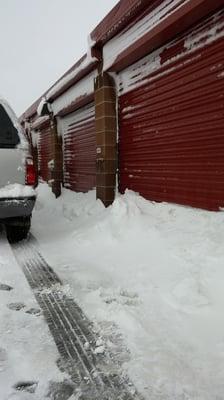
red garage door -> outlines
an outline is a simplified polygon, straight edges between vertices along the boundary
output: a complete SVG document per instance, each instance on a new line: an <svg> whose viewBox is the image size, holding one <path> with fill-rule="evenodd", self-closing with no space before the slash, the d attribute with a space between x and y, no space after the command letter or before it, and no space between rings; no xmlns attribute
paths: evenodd
<svg viewBox="0 0 224 400"><path fill-rule="evenodd" d="M119 112L120 122L120 137L119 141L120 159L120 174L119 183L121 192L128 188L138 192L146 198L152 200L173 202L213 210L217 210L224 205L224 12L220 11L196 27L191 31L119 74L121 91Z"/></svg>
<svg viewBox="0 0 224 400"><path fill-rule="evenodd" d="M67 116L63 120L64 142L64 186L78 192L86 192L92 189L96 186L96 152L95 129L95 111L94 104L92 103Z"/></svg>
<svg viewBox="0 0 224 400"><path fill-rule="evenodd" d="M42 126L39 132L38 145L38 167L40 180L43 181L47 182L50 180L50 176L49 163L52 159L52 135L49 122L48 122L43 126Z"/></svg>

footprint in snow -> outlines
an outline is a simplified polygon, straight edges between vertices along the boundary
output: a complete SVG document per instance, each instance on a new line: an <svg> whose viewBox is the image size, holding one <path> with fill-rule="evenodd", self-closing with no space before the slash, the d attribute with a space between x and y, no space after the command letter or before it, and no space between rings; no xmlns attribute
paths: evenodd
<svg viewBox="0 0 224 400"><path fill-rule="evenodd" d="M3 291L10 291L14 288L6 284L0 283L0 290Z"/></svg>
<svg viewBox="0 0 224 400"><path fill-rule="evenodd" d="M0 347L0 365L2 361L3 362L6 361L7 357L7 353L5 349Z"/></svg>
<svg viewBox="0 0 224 400"><path fill-rule="evenodd" d="M15 302L17 303L11 303L7 305L8 308L15 311L19 311L25 308L26 306L25 304L20 302ZM31 315L40 316L41 314L41 310L38 308L31 308L27 310L24 312Z"/></svg>
<svg viewBox="0 0 224 400"><path fill-rule="evenodd" d="M25 311L27 314L35 315L36 316L40 316L41 314L41 310L37 308L31 308Z"/></svg>
<svg viewBox="0 0 224 400"><path fill-rule="evenodd" d="M11 303L6 306L11 310L19 311L24 308L25 308L25 304L20 302L15 302L17 303Z"/></svg>
<svg viewBox="0 0 224 400"><path fill-rule="evenodd" d="M107 291L105 291L101 292L100 296L102 297L105 303L109 304L113 303L117 303L123 305L131 306L135 306L139 305L140 301L139 296L137 293L133 292L123 289L118 289L120 290L111 293Z"/></svg>
<svg viewBox="0 0 224 400"><path fill-rule="evenodd" d="M23 381L16 383L13 387L15 390L19 391L23 391L34 394L37 388L38 384L38 382L36 381Z"/></svg>

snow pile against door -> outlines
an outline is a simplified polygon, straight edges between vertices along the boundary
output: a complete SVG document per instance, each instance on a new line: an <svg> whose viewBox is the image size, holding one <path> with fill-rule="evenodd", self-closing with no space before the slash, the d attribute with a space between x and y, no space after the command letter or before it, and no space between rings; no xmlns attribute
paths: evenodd
<svg viewBox="0 0 224 400"><path fill-rule="evenodd" d="M55 200L46 185L41 185L39 189L39 197L33 219L33 232L40 242L42 251L47 259L56 269L59 275L70 288L77 302L82 306L89 317L97 322L102 336L102 343L107 342L108 332L113 335L118 332L122 334L124 344L130 351L130 356L126 361L126 368L137 387L145 396L146 400L181 400L185 399L200 400L222 399L224 390L224 327L223 308L224 252L222 244L224 239L224 213L213 213L164 203L158 204L146 200L131 191L117 197L113 205L105 209L100 200L96 201L94 191L84 194L64 190L61 198Z"/></svg>

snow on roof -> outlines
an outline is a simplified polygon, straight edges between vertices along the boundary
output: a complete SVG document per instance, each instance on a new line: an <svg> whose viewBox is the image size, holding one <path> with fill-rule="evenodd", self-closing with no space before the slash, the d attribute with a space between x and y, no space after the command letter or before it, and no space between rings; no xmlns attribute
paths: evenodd
<svg viewBox="0 0 224 400"><path fill-rule="evenodd" d="M87 96L92 93L93 93L94 89L94 83L95 71L92 71L92 72L76 83L76 85L72 86L61 96L57 97L53 103L51 104L54 115L57 115L62 109L66 108L72 104L74 102L82 97Z"/></svg>
<svg viewBox="0 0 224 400"><path fill-rule="evenodd" d="M89 54L86 54L80 59L78 63L76 63L74 67L65 75L47 92L46 97L47 100L53 97L67 86L71 82L72 84L72 81L79 77L79 73L81 76L81 73L91 67L97 60L96 58L91 56L90 52L87 53Z"/></svg>
<svg viewBox="0 0 224 400"><path fill-rule="evenodd" d="M129 22L133 18L146 6L148 6L152 3L153 4L156 0L120 0L114 7L97 26L90 34L92 42L98 44L104 44L114 36L120 32Z"/></svg>
<svg viewBox="0 0 224 400"><path fill-rule="evenodd" d="M45 97L42 97L39 104L37 108L37 115L40 116L42 115L42 112L43 108L47 102Z"/></svg>
<svg viewBox="0 0 224 400"><path fill-rule="evenodd" d="M152 82L159 77L161 77L177 69L182 65L186 65L195 59L200 58L201 56L200 52L195 53L195 51L199 50L206 45L210 44L217 39L224 38L224 24L222 16L223 15L222 11L219 11L209 18L207 22L206 29L204 23L199 26L197 30L191 31L187 34L183 34L183 36L174 39L174 40L149 54L135 63L122 70L115 78L117 81L117 85L119 88L119 95L122 95L147 83ZM184 36L184 43L182 47L178 47L178 51L171 56L161 64L161 56L164 50L168 50L181 41ZM170 65L169 68L162 69L160 73L154 74L157 71L163 66L164 67ZM182 63L174 64L177 61L183 59ZM192 54L192 57L183 58L190 54ZM129 111L127 107L125 111ZM128 114L125 118L129 118Z"/></svg>
<svg viewBox="0 0 224 400"><path fill-rule="evenodd" d="M147 13L145 17L141 19L128 29L123 31L118 35L106 43L103 49L104 71L108 70L113 64L116 59L121 53L135 42L142 37L148 32L154 28L164 20L171 17L170 15L185 4L191 0L165 0L160 4L156 7L151 10L151 12Z"/></svg>
<svg viewBox="0 0 224 400"><path fill-rule="evenodd" d="M36 114L40 115L42 109L45 103L53 99L57 98L66 91L73 85L86 76L93 70L97 61L96 57L92 57L89 49L88 53L81 57L79 61L74 64L60 79L56 81L56 83L52 86L37 100L24 112L20 118L21 122L28 118Z"/></svg>
<svg viewBox="0 0 224 400"><path fill-rule="evenodd" d="M31 117L36 114L37 107L41 99L42 98L38 98L35 102L30 105L22 115L20 115L19 120L21 123L27 120Z"/></svg>
<svg viewBox="0 0 224 400"><path fill-rule="evenodd" d="M49 121L49 116L40 116L33 122L32 123L32 129L36 130L37 128L38 130L39 126L48 121Z"/></svg>
<svg viewBox="0 0 224 400"><path fill-rule="evenodd" d="M47 101L45 96L44 95L41 99L39 104L37 108L37 115L41 117L43 113L44 109L45 106L46 108L46 112L49 113L52 111L51 108L51 106Z"/></svg>
<svg viewBox="0 0 224 400"><path fill-rule="evenodd" d="M120 0L117 4L94 30L88 37L88 52L76 63L52 86L38 99L23 113L20 119L22 121L35 115L39 107L43 97L46 97L47 101L51 101L60 96L63 92L68 90L73 85L80 80L86 75L87 76L94 68L99 59L91 55L91 50L101 38L102 34L107 36L108 40L115 34L122 29L125 24L147 5L149 5L149 1L152 5L155 0Z"/></svg>

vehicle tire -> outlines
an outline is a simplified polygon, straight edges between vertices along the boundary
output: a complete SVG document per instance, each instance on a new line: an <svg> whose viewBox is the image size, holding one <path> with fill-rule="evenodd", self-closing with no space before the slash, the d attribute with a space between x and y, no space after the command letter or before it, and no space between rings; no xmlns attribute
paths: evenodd
<svg viewBox="0 0 224 400"><path fill-rule="evenodd" d="M31 221L31 216L27 217L19 218L17 220L13 221L13 223L6 224L6 229L7 237L10 243L14 243L22 240L26 238L27 238L30 229Z"/></svg>

